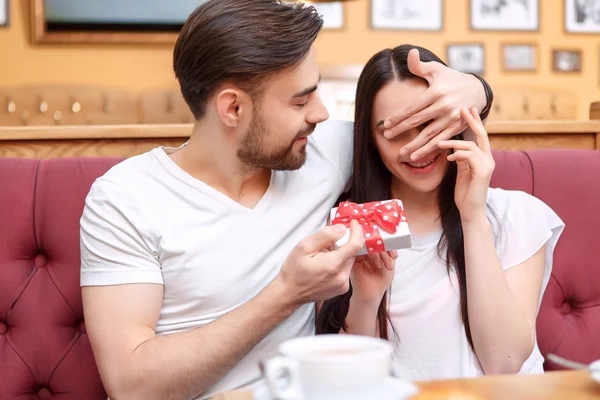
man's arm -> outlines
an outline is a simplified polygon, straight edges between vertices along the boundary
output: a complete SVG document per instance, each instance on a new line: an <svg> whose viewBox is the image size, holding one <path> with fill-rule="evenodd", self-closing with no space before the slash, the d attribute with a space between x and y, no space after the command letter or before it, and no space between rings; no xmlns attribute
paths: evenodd
<svg viewBox="0 0 600 400"><path fill-rule="evenodd" d="M163 285L148 284L84 287L82 291L87 330L104 385L111 399L185 399L198 395L218 381L225 374L277 325L291 314L296 307L287 296L280 280L276 280L255 298L206 326L177 334L156 336L155 329L162 303Z"/></svg>
<svg viewBox="0 0 600 400"><path fill-rule="evenodd" d="M302 304L324 300L346 292L349 287L349 278L355 255L362 247L362 232L358 223L352 223L350 241L333 251L324 251L345 234L346 227L329 226L300 242L286 259L278 276L260 293L253 299L205 326L185 332L162 336L155 335L155 327L159 317L163 295L163 286L156 284L134 284L103 286L85 286L82 290L86 327L102 380L111 399L185 399L197 396L209 388L231 369L268 333Z"/></svg>

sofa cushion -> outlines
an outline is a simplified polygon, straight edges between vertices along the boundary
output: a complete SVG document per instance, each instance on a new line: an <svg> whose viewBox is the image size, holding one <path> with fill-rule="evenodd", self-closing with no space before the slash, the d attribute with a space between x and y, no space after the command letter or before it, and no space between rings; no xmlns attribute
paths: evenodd
<svg viewBox="0 0 600 400"><path fill-rule="evenodd" d="M20 399L51 398L105 400L106 396L99 377L85 330L79 284L79 222L85 198L93 181L121 160L98 158L53 160L0 159L0 399ZM543 354L551 352L585 362L600 358L600 273L600 264L596 247L600 240L600 214L597 209L600 202L600 151L560 150L494 151L497 166L492 181L492 186L525 191L538 197L552 207L567 225L556 249L553 274L545 294L537 323L539 345ZM546 369L556 369L556 365L546 364Z"/></svg>
<svg viewBox="0 0 600 400"><path fill-rule="evenodd" d="M588 363L600 358L600 274L600 257L597 247L600 242L600 214L598 205L600 201L600 151L539 149L525 152L509 151L493 151L497 166L490 186L527 191L551 207L565 223L565 229L555 249L553 271L543 299L537 321L537 338L542 354L554 353L575 360ZM561 369L548 360L545 365L546 370Z"/></svg>
<svg viewBox="0 0 600 400"><path fill-rule="evenodd" d="M538 319L538 339L543 354L553 353L586 363L600 359L600 253L598 249L600 242L600 151L570 150L542 150L529 152L534 169L534 195L547 203L565 222L565 230L558 243L554 259L555 266ZM554 369L558 367L547 362L546 369Z"/></svg>
<svg viewBox="0 0 600 400"><path fill-rule="evenodd" d="M0 159L0 205L0 366L0 399L33 398L50 398L54 393L67 394L74 399L106 399L85 331L79 283L79 222L86 195L94 179L106 171L119 160L113 159L61 159L40 161Z"/></svg>

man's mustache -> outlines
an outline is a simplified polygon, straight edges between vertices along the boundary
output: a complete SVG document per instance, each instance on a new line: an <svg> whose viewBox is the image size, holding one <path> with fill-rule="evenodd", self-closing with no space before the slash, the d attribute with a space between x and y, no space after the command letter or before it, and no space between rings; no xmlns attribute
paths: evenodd
<svg viewBox="0 0 600 400"><path fill-rule="evenodd" d="M299 132L295 139L295 140L310 135L316 128L316 123L314 124L312 124L308 127Z"/></svg>

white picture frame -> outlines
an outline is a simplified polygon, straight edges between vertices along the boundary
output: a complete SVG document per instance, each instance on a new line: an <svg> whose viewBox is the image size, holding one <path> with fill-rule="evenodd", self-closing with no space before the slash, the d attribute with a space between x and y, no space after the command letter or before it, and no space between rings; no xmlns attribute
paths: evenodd
<svg viewBox="0 0 600 400"><path fill-rule="evenodd" d="M485 71L485 50L483 44L475 43L466 43L464 44L449 44L447 47L447 63L450 68L466 73L474 73L479 75L483 75Z"/></svg>
<svg viewBox="0 0 600 400"><path fill-rule="evenodd" d="M565 8L564 12L565 18L565 31L568 33L600 33L600 0L595 0L583 2L582 0L564 0Z"/></svg>
<svg viewBox="0 0 600 400"><path fill-rule="evenodd" d="M538 70L538 50L536 44L526 43L508 43L501 46L503 70L506 72L533 72Z"/></svg>
<svg viewBox="0 0 600 400"><path fill-rule="evenodd" d="M308 3L314 6L320 15L322 15L324 23L323 29L343 29L345 23L344 6L345 5L341 2L313 3L309 2Z"/></svg>
<svg viewBox="0 0 600 400"><path fill-rule="evenodd" d="M9 0L0 0L0 27L7 27L9 24Z"/></svg>
<svg viewBox="0 0 600 400"><path fill-rule="evenodd" d="M402 30L425 31L441 31L443 27L443 0L370 0L370 10L371 28L377 30Z"/></svg>
<svg viewBox="0 0 600 400"><path fill-rule="evenodd" d="M511 31L539 31L539 0L470 0L470 24L472 30Z"/></svg>

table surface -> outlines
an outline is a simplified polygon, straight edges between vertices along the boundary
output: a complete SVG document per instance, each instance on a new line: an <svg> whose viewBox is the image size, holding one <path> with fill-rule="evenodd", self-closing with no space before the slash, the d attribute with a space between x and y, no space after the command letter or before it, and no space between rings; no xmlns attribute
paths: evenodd
<svg viewBox="0 0 600 400"><path fill-rule="evenodd" d="M585 371L559 371L536 375L508 375L452 380L445 380L421 382L416 382L421 392L410 400L477 400L488 399L517 400L521 399L534 400L583 400L600 399L600 384L591 379L589 372ZM246 391L234 391L217 396L212 400L252 400L252 394Z"/></svg>

